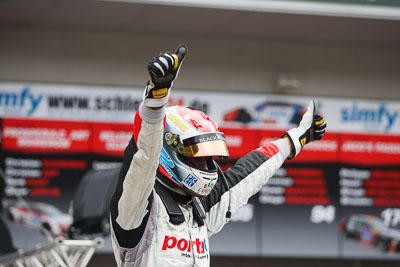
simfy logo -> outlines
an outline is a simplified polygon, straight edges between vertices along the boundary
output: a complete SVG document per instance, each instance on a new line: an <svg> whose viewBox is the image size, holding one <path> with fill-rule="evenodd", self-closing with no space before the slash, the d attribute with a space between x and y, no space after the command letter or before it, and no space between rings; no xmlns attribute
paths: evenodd
<svg viewBox="0 0 400 267"><path fill-rule="evenodd" d="M32 115L36 110L44 95L39 95L35 96L30 90L29 87L27 87L23 89L19 93L11 92L0 92L0 107L4 107L4 110L19 111L26 110L27 115Z"/></svg>
<svg viewBox="0 0 400 267"><path fill-rule="evenodd" d="M378 108L361 108L354 102L351 108L344 108L341 110L342 120L345 122L361 122L370 127L377 127L375 128L383 127L385 131L389 131L392 127L398 116L398 112L393 110L389 110L383 102Z"/></svg>

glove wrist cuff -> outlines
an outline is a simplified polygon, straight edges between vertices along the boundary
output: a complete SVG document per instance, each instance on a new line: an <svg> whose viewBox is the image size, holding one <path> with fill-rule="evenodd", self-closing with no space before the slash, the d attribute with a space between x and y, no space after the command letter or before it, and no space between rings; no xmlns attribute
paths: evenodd
<svg viewBox="0 0 400 267"><path fill-rule="evenodd" d="M295 158L300 152L302 148L298 137L296 137L300 134L296 133L296 128L294 129L292 129L285 133L282 137L283 137L287 136L289 139L292 145L293 149L291 154L288 158L289 160Z"/></svg>
<svg viewBox="0 0 400 267"><path fill-rule="evenodd" d="M167 89L171 87L172 86L172 82L171 81L167 82L156 82L152 79L150 79L148 83L149 84L155 89L167 88Z"/></svg>
<svg viewBox="0 0 400 267"><path fill-rule="evenodd" d="M139 112L142 119L147 122L151 124L155 124L158 123L164 119L165 112L165 108L156 109L146 106L145 103L141 103L139 107Z"/></svg>
<svg viewBox="0 0 400 267"><path fill-rule="evenodd" d="M151 81L148 81L148 82L144 91L143 98L143 102L146 107L155 108L159 108L165 105L168 101L170 93L170 91L169 87L165 87L157 88L154 85Z"/></svg>

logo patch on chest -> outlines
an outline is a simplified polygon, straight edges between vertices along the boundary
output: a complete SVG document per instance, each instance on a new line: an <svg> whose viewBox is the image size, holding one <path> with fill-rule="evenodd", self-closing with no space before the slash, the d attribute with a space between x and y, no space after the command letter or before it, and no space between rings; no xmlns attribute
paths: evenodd
<svg viewBox="0 0 400 267"><path fill-rule="evenodd" d="M192 258L193 255L197 259L208 259L208 251L206 241L206 239L202 239L198 238L192 240L184 238L179 238L172 236L165 236L162 247L162 251L167 251L172 252L179 253L180 256L188 258Z"/></svg>

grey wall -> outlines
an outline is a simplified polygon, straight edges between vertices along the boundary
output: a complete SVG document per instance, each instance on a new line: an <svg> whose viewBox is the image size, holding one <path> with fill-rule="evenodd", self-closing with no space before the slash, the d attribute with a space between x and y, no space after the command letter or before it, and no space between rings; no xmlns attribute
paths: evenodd
<svg viewBox="0 0 400 267"><path fill-rule="evenodd" d="M164 50L173 50L179 43L186 43L190 51L174 88L238 91L268 93L274 92L274 82L281 73L292 73L301 83L301 88L287 93L293 94L400 99L399 87L400 81L400 49L396 47L374 47L335 45L330 44L286 43L257 39L232 39L190 35L156 35L152 34L96 31L85 31L9 26L0 26L0 80L13 81L46 82L124 86L143 86L147 79L146 64L151 57Z"/></svg>

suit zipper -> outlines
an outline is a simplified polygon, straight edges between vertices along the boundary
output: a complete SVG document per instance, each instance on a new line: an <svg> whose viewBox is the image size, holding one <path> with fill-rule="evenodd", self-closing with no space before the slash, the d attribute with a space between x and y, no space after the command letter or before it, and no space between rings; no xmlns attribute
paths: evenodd
<svg viewBox="0 0 400 267"><path fill-rule="evenodd" d="M187 206L189 215L188 226L189 232L189 236L191 248L193 260L193 266L196 266L196 262L195 257L193 242L191 233L192 227L192 221L193 217L192 219L191 206L190 208L188 204Z"/></svg>

